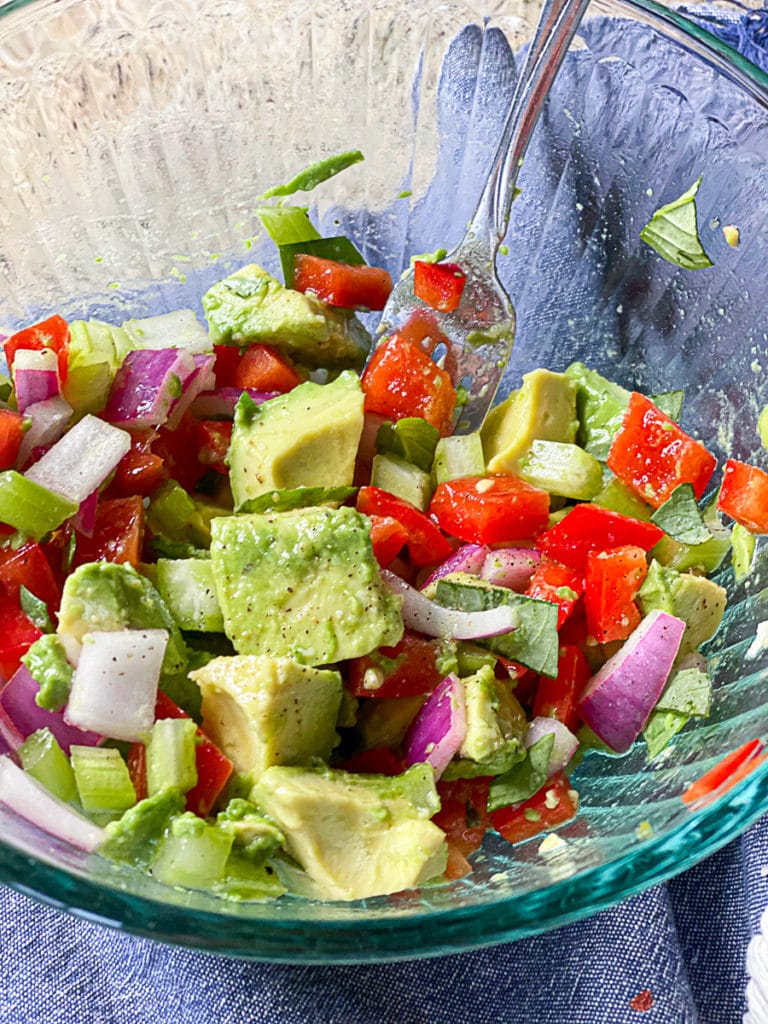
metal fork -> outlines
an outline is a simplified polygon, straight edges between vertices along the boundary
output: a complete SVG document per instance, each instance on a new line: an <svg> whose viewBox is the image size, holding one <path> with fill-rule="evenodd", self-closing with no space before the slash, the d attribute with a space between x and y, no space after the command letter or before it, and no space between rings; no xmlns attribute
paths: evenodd
<svg viewBox="0 0 768 1024"><path fill-rule="evenodd" d="M514 95L487 180L465 235L445 260L459 265L467 276L459 307L451 313L433 313L438 344L433 355L445 355L445 364L455 386L463 385L470 394L456 426L456 434L478 430L493 401L514 342L515 314L511 301L497 278L495 257L507 232L515 185L524 154L547 95L590 0L545 0ZM415 296L413 268L398 281L383 311L380 332L387 336L404 327L417 311L429 308Z"/></svg>

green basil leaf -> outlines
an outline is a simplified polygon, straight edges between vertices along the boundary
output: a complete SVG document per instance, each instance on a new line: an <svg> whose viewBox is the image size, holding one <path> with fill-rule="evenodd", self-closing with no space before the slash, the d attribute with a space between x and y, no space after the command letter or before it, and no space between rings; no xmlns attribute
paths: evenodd
<svg viewBox="0 0 768 1024"><path fill-rule="evenodd" d="M712 535L705 523L697 502L691 483L684 483L676 487L668 499L651 515L651 520L669 536L683 543L691 545L701 544L710 539Z"/></svg>
<svg viewBox="0 0 768 1024"><path fill-rule="evenodd" d="M679 422L682 412L685 392L682 389L650 395L650 400L663 412L672 420Z"/></svg>
<svg viewBox="0 0 768 1024"><path fill-rule="evenodd" d="M379 429L376 439L376 450L382 454L393 454L405 459L425 472L430 472L432 465L436 446L439 439L439 431L420 417L406 417L394 423L386 422Z"/></svg>
<svg viewBox="0 0 768 1024"><path fill-rule="evenodd" d="M651 760L659 754L685 725L690 717L677 711L659 710L654 710L650 716L643 732L647 748L647 760Z"/></svg>
<svg viewBox="0 0 768 1024"><path fill-rule="evenodd" d="M554 742L554 733L549 733L540 739L528 749L525 759L517 764L509 771L493 780L489 789L488 810L492 811L528 800L540 790L547 780L547 771Z"/></svg>
<svg viewBox="0 0 768 1024"><path fill-rule="evenodd" d="M704 269L713 265L703 248L699 235L695 199L702 179L701 175L692 186L676 200L659 208L653 215L650 221L641 231L640 237L667 261L684 269Z"/></svg>
<svg viewBox="0 0 768 1024"><path fill-rule="evenodd" d="M654 710L674 711L687 717L692 716L706 717L709 713L712 697L712 685L707 673L696 667L678 669L671 677L658 701Z"/></svg>
<svg viewBox="0 0 768 1024"><path fill-rule="evenodd" d="M44 633L53 633L54 631L46 604L26 587L22 584L20 587L19 597L22 610L34 624L34 625Z"/></svg>
<svg viewBox="0 0 768 1024"><path fill-rule="evenodd" d="M326 488L319 486L306 486L293 489L287 489L272 491L247 500L235 509L239 513L260 513L270 511L282 512L305 507L317 506L332 502L341 503L356 494L358 488L351 486L341 486L330 488Z"/></svg>

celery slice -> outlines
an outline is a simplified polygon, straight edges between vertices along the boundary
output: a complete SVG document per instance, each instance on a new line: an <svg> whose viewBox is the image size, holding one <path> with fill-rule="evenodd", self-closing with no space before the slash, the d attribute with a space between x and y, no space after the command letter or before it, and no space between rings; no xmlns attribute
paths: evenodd
<svg viewBox="0 0 768 1024"><path fill-rule="evenodd" d="M485 462L481 438L478 432L452 436L439 439L436 445L433 466L435 477L438 484L455 479L470 476L482 476L485 472Z"/></svg>
<svg viewBox="0 0 768 1024"><path fill-rule="evenodd" d="M196 723L191 719L179 719L160 719L154 723L146 748L147 786L148 794L152 796L166 788L172 788L185 793L197 784L196 751Z"/></svg>
<svg viewBox="0 0 768 1024"><path fill-rule="evenodd" d="M274 243L278 246L319 239L321 236L310 220L306 209L302 207L290 206L273 207L269 205L257 208L256 213L265 229Z"/></svg>
<svg viewBox="0 0 768 1024"><path fill-rule="evenodd" d="M13 470L0 471L0 522L7 524L36 540L41 539L77 512L78 505L66 498L53 492Z"/></svg>
<svg viewBox="0 0 768 1024"><path fill-rule="evenodd" d="M88 813L98 814L105 813L121 813L136 804L136 795L126 764L116 749L112 748L73 745L69 750L78 793L83 809Z"/></svg>
<svg viewBox="0 0 768 1024"><path fill-rule="evenodd" d="M158 855L152 866L153 877L166 884L186 886L192 888L209 888L223 878L226 866L233 844L233 835L205 822L192 813L187 812L173 819L169 832L161 844Z"/></svg>
<svg viewBox="0 0 768 1024"><path fill-rule="evenodd" d="M55 796L65 802L72 802L78 797L73 768L55 737L48 728L42 728L31 734L19 748L18 753L22 766L27 773L39 781Z"/></svg>

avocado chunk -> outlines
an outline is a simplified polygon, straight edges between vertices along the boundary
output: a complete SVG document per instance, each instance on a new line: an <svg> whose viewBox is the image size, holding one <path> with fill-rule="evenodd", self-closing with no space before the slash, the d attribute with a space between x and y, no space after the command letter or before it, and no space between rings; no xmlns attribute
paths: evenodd
<svg viewBox="0 0 768 1024"><path fill-rule="evenodd" d="M230 467L230 481L236 508L251 499L270 492L307 486L337 487L352 484L356 457L363 426L364 398L359 379L353 371L344 371L331 383L322 385L309 381L298 386L288 393L257 406L247 395L236 406L232 437L227 460Z"/></svg>
<svg viewBox="0 0 768 1024"><path fill-rule="evenodd" d="M534 440L555 441L569 444L575 442L578 425L576 410L577 385L563 374L543 369L536 369L524 375L522 386L488 414L481 430L481 435L488 473L517 473L520 461L529 451Z"/></svg>
<svg viewBox="0 0 768 1024"><path fill-rule="evenodd" d="M714 635L722 619L726 604L726 591L713 581L695 574L679 572L652 560L646 577L638 593L638 600L644 616L654 609L659 609L684 620L686 625L677 656L677 663Z"/></svg>
<svg viewBox="0 0 768 1024"><path fill-rule="evenodd" d="M627 390L579 362L575 362L566 367L565 374L577 385L577 412L579 423L577 442L597 459L605 460L614 437L622 421L631 394Z"/></svg>
<svg viewBox="0 0 768 1024"><path fill-rule="evenodd" d="M183 671L187 664L186 648L177 624L157 591L150 581L136 571L131 565L106 562L95 562L81 565L67 578L63 590L58 619L58 634L71 661L76 662L84 636L88 633L116 631L126 629L166 629L169 635L162 666L163 673L177 673Z"/></svg>
<svg viewBox="0 0 768 1024"><path fill-rule="evenodd" d="M440 808L431 768L420 763L399 776L356 775L333 769L278 767L268 769L253 789L251 799L277 822L286 837L286 849L306 873L304 893L325 899L354 900L410 889L444 872L447 854L444 832L429 819Z"/></svg>
<svg viewBox="0 0 768 1024"><path fill-rule="evenodd" d="M361 368L370 347L370 336L356 317L348 311L328 307L314 296L286 288L259 266L251 263L213 285L202 298L202 305L208 322L211 341L215 345L230 344L246 346L256 342L269 344L285 355L310 368Z"/></svg>
<svg viewBox="0 0 768 1024"><path fill-rule="evenodd" d="M190 674L202 692L203 730L233 762L236 772L250 775L254 781L271 765L292 765L309 763L313 758L328 759L337 737L335 730L341 698L342 683L339 672L301 665L287 658L251 656L218 657Z"/></svg>
<svg viewBox="0 0 768 1024"><path fill-rule="evenodd" d="M528 726L525 713L505 682L496 679L493 668L485 665L473 675L463 680L466 715L466 734L457 758L449 763L443 776L447 780L456 778L503 774L525 757L524 736Z"/></svg>
<svg viewBox="0 0 768 1024"><path fill-rule="evenodd" d="M215 587L211 562L207 559L169 559L159 558L156 564L156 583L158 591L178 625L182 629L203 632L223 632L224 627Z"/></svg>
<svg viewBox="0 0 768 1024"><path fill-rule="evenodd" d="M238 653L290 658L316 666L365 655L380 646L394 646L402 637L401 599L384 587L371 545L369 520L351 508L312 507L279 513L236 515L212 520L211 560L226 633Z"/></svg>

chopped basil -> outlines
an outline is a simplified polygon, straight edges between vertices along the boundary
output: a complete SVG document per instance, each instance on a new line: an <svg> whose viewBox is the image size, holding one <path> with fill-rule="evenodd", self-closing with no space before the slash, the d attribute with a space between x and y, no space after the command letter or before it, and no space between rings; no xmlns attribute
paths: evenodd
<svg viewBox="0 0 768 1024"><path fill-rule="evenodd" d="M19 597L22 610L39 630L45 633L53 633L54 631L46 604L26 587L22 584L20 587Z"/></svg>
<svg viewBox="0 0 768 1024"><path fill-rule="evenodd" d="M692 186L676 200L659 208L653 215L650 221L641 231L640 237L667 261L684 269L694 270L707 268L713 265L703 248L698 231L697 216L695 198L702 180L701 175Z"/></svg>
<svg viewBox="0 0 768 1024"><path fill-rule="evenodd" d="M701 512L698 506L693 488L689 482L677 486L668 499L651 515L651 520L669 536L685 544L694 545L703 543L711 538L711 534L705 523Z"/></svg>
<svg viewBox="0 0 768 1024"><path fill-rule="evenodd" d="M539 791L546 782L549 762L554 742L554 733L549 733L541 738L528 749L525 759L517 764L508 772L495 778L490 784L487 810L491 811L528 800Z"/></svg>
<svg viewBox="0 0 768 1024"><path fill-rule="evenodd" d="M320 486L305 486L292 489L275 490L247 500L235 509L239 513L260 513L270 511L282 512L300 508L322 505L330 502L340 503L353 496L357 491L357 487L343 486L328 488Z"/></svg>
<svg viewBox="0 0 768 1024"><path fill-rule="evenodd" d="M658 755L668 744L673 738L688 722L689 716L676 711L660 710L654 710L650 716L643 732L647 748L647 757L649 761Z"/></svg>
<svg viewBox="0 0 768 1024"><path fill-rule="evenodd" d="M317 186L351 166L363 160L364 156L358 149L344 152L309 165L301 171L287 183L272 187L263 193L261 198L266 199L274 197L291 195L298 191L310 191Z"/></svg>
<svg viewBox="0 0 768 1024"><path fill-rule="evenodd" d="M707 716L710 710L712 695L712 685L707 673L696 667L686 667L677 670L670 679L656 705L655 710L675 711L686 716Z"/></svg>
<svg viewBox="0 0 768 1024"><path fill-rule="evenodd" d="M681 416L683 407L685 393L682 389L672 391L659 393L651 396L651 401L663 412L671 419L678 422Z"/></svg>
<svg viewBox="0 0 768 1024"><path fill-rule="evenodd" d="M406 417L394 423L384 422L376 435L376 451L382 454L394 454L405 459L427 473L431 470L436 446L439 438L439 431L420 417Z"/></svg>

